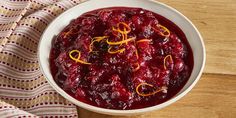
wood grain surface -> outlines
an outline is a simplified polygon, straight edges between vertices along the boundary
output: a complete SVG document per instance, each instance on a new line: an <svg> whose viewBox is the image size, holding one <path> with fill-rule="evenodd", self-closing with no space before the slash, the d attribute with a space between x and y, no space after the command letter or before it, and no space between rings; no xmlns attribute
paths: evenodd
<svg viewBox="0 0 236 118"><path fill-rule="evenodd" d="M201 33L203 37L206 46L207 56L205 71L206 73L229 74L236 75L236 18L236 0L158 0L161 2L165 3L170 6L175 8L186 16L194 23Z"/></svg>
<svg viewBox="0 0 236 118"><path fill-rule="evenodd" d="M236 0L158 0L176 9L182 13L190 19L194 23L201 33L203 37L206 46L207 56L206 66L202 77L193 90L180 100L173 104L161 110L155 111L138 116L122 117L104 115L95 113L79 108L78 109L80 118L236 118Z"/></svg>

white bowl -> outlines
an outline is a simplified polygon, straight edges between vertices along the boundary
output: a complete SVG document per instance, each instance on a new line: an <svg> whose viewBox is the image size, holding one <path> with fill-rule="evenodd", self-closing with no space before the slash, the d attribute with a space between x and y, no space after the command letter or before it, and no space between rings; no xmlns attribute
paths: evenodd
<svg viewBox="0 0 236 118"><path fill-rule="evenodd" d="M128 115L139 114L163 108L173 103L181 98L185 95L192 89L199 79L202 73L205 63L205 59L206 55L205 52L205 48L202 37L199 32L193 24L182 14L176 10L162 3L152 0L91 0L80 4L70 9L63 13L54 20L47 28L41 38L39 46L38 54L40 66L43 73L50 85L60 94L65 98L73 103L78 106L88 110L104 114L115 115ZM194 62L194 66L190 77L188 81L181 91L172 98L164 103L160 104L150 107L140 109L130 110L117 110L107 109L101 108L84 103L79 101L75 99L69 95L58 86L55 82L50 72L49 63L49 55L51 47L51 43L54 36L58 34L63 28L69 24L71 20L76 18L82 14L86 12L101 8L110 7L116 7L114 6L134 7L138 7L146 9L154 12L161 15L170 20L180 27L185 34L191 47L193 52Z"/></svg>

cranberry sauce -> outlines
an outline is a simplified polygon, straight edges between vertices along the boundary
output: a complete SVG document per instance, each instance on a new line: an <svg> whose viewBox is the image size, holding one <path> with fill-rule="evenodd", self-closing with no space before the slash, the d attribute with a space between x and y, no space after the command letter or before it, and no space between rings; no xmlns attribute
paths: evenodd
<svg viewBox="0 0 236 118"><path fill-rule="evenodd" d="M50 57L50 67L52 75L59 86L69 94L78 100L99 107L111 109L137 109L156 105L164 102L177 94L183 87L187 81L192 71L193 65L193 56L192 51L182 30L172 22L165 18L155 13L139 8L123 8L109 8L96 10L86 13L75 19L57 36L53 39Z"/></svg>

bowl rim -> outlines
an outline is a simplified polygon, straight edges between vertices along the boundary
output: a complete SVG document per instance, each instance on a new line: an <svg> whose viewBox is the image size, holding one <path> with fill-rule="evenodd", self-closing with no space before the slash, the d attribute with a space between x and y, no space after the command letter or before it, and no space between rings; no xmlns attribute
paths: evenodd
<svg viewBox="0 0 236 118"><path fill-rule="evenodd" d="M201 67L199 72L198 70L197 76L193 81L184 91L168 100L160 104L148 107L138 109L124 110L119 110L103 108L91 105L77 100L68 94L57 85L47 78L49 77L45 76L47 75L44 70L42 65L43 65L42 61L40 57L41 52L40 49L45 33L50 25L54 22L53 21L57 19L64 14L69 11L69 9L64 12L55 18L47 27L44 31L40 39L38 47L38 55L37 53L40 69L46 79L49 83L51 87L55 90L62 96L69 101L78 106L85 109L99 113L111 115L126 115L139 114L151 111L160 109L170 105L171 104L177 101L188 93L196 84L200 78L203 72L204 66L205 68L206 56L206 51L202 36L194 24L185 16L177 10L161 2L154 0L145 0L148 2L153 2L154 4L158 4L163 7L167 8L179 15L189 23L196 32L200 40L200 43L202 47L202 55L203 57ZM83 3L78 4L80 5L83 5L84 1ZM75 6L71 8L73 8L77 6L79 5L77 5Z"/></svg>

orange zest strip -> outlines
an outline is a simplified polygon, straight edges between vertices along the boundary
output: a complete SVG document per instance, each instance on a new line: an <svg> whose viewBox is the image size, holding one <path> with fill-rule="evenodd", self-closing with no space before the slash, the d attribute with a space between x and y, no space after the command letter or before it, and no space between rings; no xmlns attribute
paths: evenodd
<svg viewBox="0 0 236 118"><path fill-rule="evenodd" d="M166 65L166 61L168 57L171 61L172 63L173 61L173 59L171 55L167 55L164 59L164 69L166 70L167 69Z"/></svg>
<svg viewBox="0 0 236 118"><path fill-rule="evenodd" d="M127 33L124 33L123 36L123 40L126 40L128 37ZM126 29L124 29L124 32L126 32ZM126 42L126 46L128 43L129 42Z"/></svg>
<svg viewBox="0 0 236 118"><path fill-rule="evenodd" d="M121 34L122 36L122 41L127 39L128 37L128 35L127 34L131 32L131 29L129 25L124 22L119 22L117 25L117 29L113 27L112 26L112 30L117 32ZM123 30L121 30L121 25L123 25ZM128 43L129 42L126 42L126 46ZM114 35L118 37L116 34ZM120 45L122 45L121 43Z"/></svg>
<svg viewBox="0 0 236 118"><path fill-rule="evenodd" d="M73 29L68 30L70 31L64 32L63 33L64 36L62 37L65 38L69 35L71 34L75 34L76 33L72 33L72 31Z"/></svg>
<svg viewBox="0 0 236 118"><path fill-rule="evenodd" d="M135 53L136 56L138 60L139 59L138 50L136 48Z"/></svg>
<svg viewBox="0 0 236 118"><path fill-rule="evenodd" d="M99 42L104 39L109 37L107 36L102 36L100 37L94 37L92 40L91 44L89 46L89 52L92 52L93 50L93 45L95 42Z"/></svg>
<svg viewBox="0 0 236 118"><path fill-rule="evenodd" d="M127 38L124 37L128 34L122 34L122 41L126 40ZM122 45L121 43L120 45ZM127 42L126 43L127 45Z"/></svg>
<svg viewBox="0 0 236 118"><path fill-rule="evenodd" d="M119 30L121 26L119 25L123 25L124 29L123 33L127 34L127 33L131 32L131 29L129 25L124 22L119 22L117 25L117 26ZM127 32L126 30L127 28Z"/></svg>
<svg viewBox="0 0 236 118"><path fill-rule="evenodd" d="M113 30L116 31L120 33L122 37L122 41L126 40L127 38L127 34L126 34L122 31L120 29L116 30L117 29ZM118 37L118 35L114 35L117 37ZM121 43L120 46L122 45ZM120 38L120 37L119 36L119 38ZM126 43L127 45L127 42Z"/></svg>
<svg viewBox="0 0 236 118"><path fill-rule="evenodd" d="M115 32L112 32L113 35L120 38L118 35L119 32L120 33L118 30L113 27L112 26L112 30ZM118 32L118 33L114 33L117 32Z"/></svg>
<svg viewBox="0 0 236 118"><path fill-rule="evenodd" d="M80 61L81 53L81 52L77 50L73 50L69 52L69 57L73 60L82 64L86 64L89 65L92 64L81 60ZM78 53L78 57L76 58L71 55L74 53Z"/></svg>
<svg viewBox="0 0 236 118"><path fill-rule="evenodd" d="M69 56L72 60L77 61L79 58L80 60L81 55L80 51L76 50L72 50L71 52L70 50ZM74 53L78 53L78 57L76 58L75 58L71 55Z"/></svg>
<svg viewBox="0 0 236 118"><path fill-rule="evenodd" d="M124 34L124 31L122 31L118 28L117 30L115 27L112 27L112 30L118 32L122 34ZM116 34L115 36L117 36Z"/></svg>
<svg viewBox="0 0 236 118"><path fill-rule="evenodd" d="M123 53L125 50L125 48L120 49L115 51L111 51L112 49L112 47L111 46L108 50L108 53L113 54L119 53Z"/></svg>
<svg viewBox="0 0 236 118"><path fill-rule="evenodd" d="M141 96L145 97L153 95L162 91L167 90L167 87L164 86L159 89L155 90L154 92L148 93L147 94L139 92L139 88L142 86L148 86L153 87L153 85L146 83L141 83L136 87L136 91L139 96Z"/></svg>
<svg viewBox="0 0 236 118"><path fill-rule="evenodd" d="M117 45L122 44L133 40L137 37L134 37L124 40L116 42L109 42L107 39L107 44L112 45Z"/></svg>
<svg viewBox="0 0 236 118"><path fill-rule="evenodd" d="M126 29L123 30L125 31L120 30L119 28L117 29L113 27L112 30L122 34L126 34L130 33L126 31ZM115 36L117 36L116 34Z"/></svg>
<svg viewBox="0 0 236 118"><path fill-rule="evenodd" d="M147 42L151 42L151 40L149 39L142 39L137 41L136 42L136 43Z"/></svg>
<svg viewBox="0 0 236 118"><path fill-rule="evenodd" d="M136 63L134 64L138 66L132 71L135 72L140 69L140 67L139 63Z"/></svg>
<svg viewBox="0 0 236 118"><path fill-rule="evenodd" d="M169 29L162 25L158 24L157 27L158 27L162 30L164 31L162 31L158 30L152 27L155 31L159 33L161 36L168 37L170 36L170 32Z"/></svg>
<svg viewBox="0 0 236 118"><path fill-rule="evenodd" d="M168 30L169 29L159 24L159 27L165 31L163 32L161 32L159 33L163 36L169 37L170 33L170 31ZM166 35L164 34L167 33Z"/></svg>

